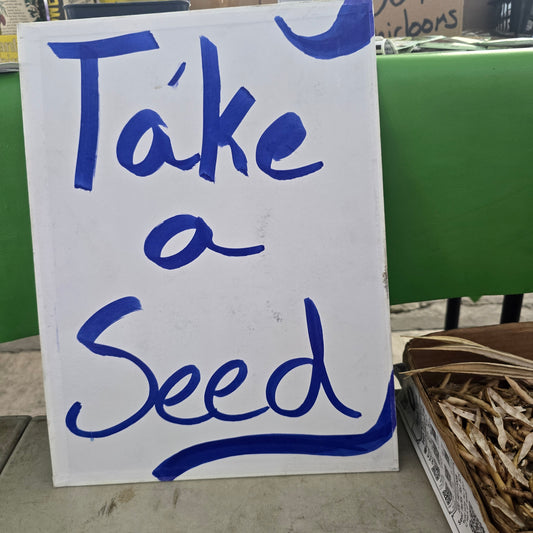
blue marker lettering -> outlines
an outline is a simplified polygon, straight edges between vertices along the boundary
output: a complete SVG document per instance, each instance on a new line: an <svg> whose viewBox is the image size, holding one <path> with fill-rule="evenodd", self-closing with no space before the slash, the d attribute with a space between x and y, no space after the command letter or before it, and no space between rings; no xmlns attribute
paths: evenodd
<svg viewBox="0 0 533 533"><path fill-rule="evenodd" d="M336 19L330 29L321 34L313 36L304 36L298 35L292 31L283 18L279 16L275 17L275 21L288 41L299 50L305 54L314 58L328 60L354 53L369 44L374 33L374 29L371 0L345 0L339 10Z"/></svg>
<svg viewBox="0 0 533 533"><path fill-rule="evenodd" d="M272 167L272 160L278 161L291 155L303 142L306 136L306 131L300 118L296 113L286 113L273 122L264 132L261 136L257 144L256 153L256 161L259 168L268 175L273 178L279 180L288 180L298 178L316 172L323 167L323 162L318 162L298 168L285 170L274 170Z"/></svg>
<svg viewBox="0 0 533 533"><path fill-rule="evenodd" d="M168 458L155 468L152 474L161 481L169 481L198 466L214 461L236 456L258 454L291 454L338 457L350 457L370 453L378 449L392 438L396 425L396 419L394 397L394 378L391 374L381 412L375 424L366 432L357 434L331 435L285 434L257 434L224 439L201 443L182 450Z"/></svg>
<svg viewBox="0 0 533 533"><path fill-rule="evenodd" d="M181 214L168 219L153 229L146 238L144 246L145 255L153 262L159 266L169 270L181 268L198 258L207 248L222 255L239 257L261 253L264 249L263 245L245 248L227 248L219 246L213 243L213 231L201 218L186 214ZM180 251L168 257L161 257L162 250L171 239L181 232L194 229L194 234L189 243Z"/></svg>
<svg viewBox="0 0 533 533"><path fill-rule="evenodd" d="M92 190L96 165L99 125L99 87L98 82L99 74L98 63L99 59L118 56L160 48L151 32L145 31L111 38L82 42L49 42L49 46L58 58L65 59L80 59L81 79L81 100L80 131L78 147L74 186L88 191Z"/></svg>
<svg viewBox="0 0 533 533"><path fill-rule="evenodd" d="M135 175L145 177L154 173L165 163L182 170L188 170L198 163L200 156L196 154L184 160L175 159L169 137L160 127L167 127L159 114L149 109L144 109L135 114L124 127L118 139L116 150L117 158L120 164ZM152 139L150 148L143 161L134 164L134 155L138 144L143 135L150 130L152 131Z"/></svg>
<svg viewBox="0 0 533 533"><path fill-rule="evenodd" d="M266 394L268 403L275 412L281 415L291 417L299 417L309 412L314 405L321 385L331 404L340 412L349 417L357 418L361 416L360 412L351 409L343 404L336 396L331 385L324 363L324 354L323 333L319 313L311 299L306 298L305 303L307 327L313 358L302 357L289 360L281 364L271 375L266 388ZM276 400L276 391L282 379L293 369L308 364L312 366L312 371L310 385L306 398L298 408L291 410L280 408Z"/></svg>
<svg viewBox="0 0 533 533"><path fill-rule="evenodd" d="M200 166L199 172L201 177L211 182L215 182L215 175L218 147L230 146L233 163L236 169L247 176L247 159L242 149L233 138L234 133L256 100L243 86L238 90L229 103L222 114L220 114L221 86L217 47L204 36L200 37L201 47L203 79L203 135Z"/></svg>
<svg viewBox="0 0 533 533"><path fill-rule="evenodd" d="M210 412L200 416L187 418L179 417L170 414L165 410L165 406L174 406L186 400L196 389L201 379L200 372L195 365L187 365L174 372L162 385L155 401L155 408L160 417L169 422L182 425L192 425L201 423L210 419L213 416ZM189 376L188 382L180 391L169 398L168 395L174 386L187 377Z"/></svg>
<svg viewBox="0 0 533 533"><path fill-rule="evenodd" d="M186 67L186 63L182 62L178 68L178 69L174 75L168 83L168 86L173 87L177 87L180 79L184 72Z"/></svg>
<svg viewBox="0 0 533 533"><path fill-rule="evenodd" d="M114 426L99 430L84 430L79 427L78 420L82 407L80 402L75 402L68 411L65 422L68 429L75 435L91 439L107 437L124 430L145 416L154 407L161 418L173 424L186 425L198 424L214 418L222 421L235 422L257 417L271 408L281 416L300 417L312 409L321 386L334 409L349 417L360 417L360 413L344 405L334 394L324 363L324 347L323 334L319 312L310 298L305 299L307 330L313 358L297 358L282 364L272 374L265 389L268 405L247 412L234 414L224 413L214 404L214 399L229 396L244 383L248 372L245 362L239 359L226 362L217 369L207 383L204 395L205 413L194 417L184 418L169 414L165 408L183 402L195 392L200 382L200 372L195 365L187 365L172 374L159 389L157 380L148 365L135 356L121 349L95 342L100 335L124 316L142 309L139 300L133 297L125 297L112 302L96 312L83 324L78 333L77 339L94 354L124 359L134 364L146 378L148 385L148 394L145 402L134 414ZM377 449L391 438L396 424L394 408L394 384L391 376L381 414L372 428L363 434L347 435L267 434L245 436L202 443L180 451L161 463L152 473L160 480L169 480L196 466L216 460L238 455L272 453L350 456L368 453ZM292 410L280 408L275 399L277 388L289 371L305 364L312 364L312 375L306 398L300 407ZM233 371L237 372L226 385L220 386L221 382ZM174 388L183 382L180 391L171 394Z"/></svg>
<svg viewBox="0 0 533 533"><path fill-rule="evenodd" d="M249 412L236 415L232 415L221 413L214 405L214 397L220 397L227 396L236 390L244 381L248 373L247 366L243 360L232 360L222 365L212 376L207 384L204 396L204 402L210 414L217 419L227 421L241 421L255 417L263 413L268 410L268 406L254 410ZM233 370L237 370L237 373L231 382L224 387L218 388L219 383L223 380L225 376Z"/></svg>
<svg viewBox="0 0 533 533"><path fill-rule="evenodd" d="M125 297L106 305L89 318L80 329L77 336L78 341L96 355L115 357L128 360L139 368L146 378L149 389L147 399L141 408L134 414L125 420L114 426L106 429L95 431L88 431L80 429L78 425L78 417L82 407L81 402L75 402L69 410L66 416L66 426L75 435L92 439L110 436L127 428L142 418L151 408L158 391L158 383L150 368L145 363L135 356L123 350L107 345L96 343L96 339L110 326L125 316L141 309L140 301L134 297Z"/></svg>

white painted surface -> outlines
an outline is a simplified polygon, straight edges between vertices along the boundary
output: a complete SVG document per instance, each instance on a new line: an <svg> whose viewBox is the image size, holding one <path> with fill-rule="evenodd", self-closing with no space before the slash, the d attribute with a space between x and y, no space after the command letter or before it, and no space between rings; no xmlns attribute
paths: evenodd
<svg viewBox="0 0 533 533"><path fill-rule="evenodd" d="M66 485L154 480L152 469L169 456L194 444L255 434L361 435L375 424L384 403L391 370L389 311L384 277L385 253L374 45L327 62L304 55L285 39L272 19L280 14L298 34L317 35L331 27L341 4L321 2L41 24L22 26L19 39L24 119L46 395L55 485ZM231 395L214 399L216 407L224 413L241 413L268 406L264 390L273 371L290 358L312 357L303 299L313 300L322 321L327 374L338 400L363 415L354 419L336 410L321 387L314 407L301 417L284 417L272 410L240 423L212 419L197 425L179 425L163 420L153 408L134 425L112 435L92 440L74 435L65 425L66 413L76 401L82 405L77 424L86 431L99 431L124 421L140 408L149 394L146 378L130 360L94 355L76 339L80 327L103 306L124 297L136 297L143 307L110 326L96 341L134 354L151 368L160 386L178 368L193 364L201 372L201 382L188 400L166 410L174 416L189 417L205 414L204 392L207 381L221 364L234 359L244 360L249 371L245 382ZM182 159L202 150L202 85L201 34L217 46L220 69L222 111L241 86L256 98L233 137L248 157L248 177L234 169L229 147L219 148L214 184L198 176L198 165L186 172L166 164L149 177L138 177L117 163L116 143L126 123L141 109L153 109L164 119L176 158ZM99 60L100 123L95 173L92 191L73 187L80 125L80 60L56 58L47 42L90 41L150 30L160 48ZM289 454L244 455L208 462L181 475L185 478L382 470L398 468L395 437L372 453L348 457ZM207 250L191 263L176 270L164 270L147 258L142 247L152 228L180 213L201 217L213 229L215 244L233 248L264 245L264 252L244 257L229 257ZM272 179L259 169L254 157L259 137L274 120L288 111L299 114L308 135L295 153L273 165L281 170L323 161L322 170L288 182ZM294 369L281 381L276 398L281 407L295 410L308 393L311 364ZM174 238L164 250L169 255L183 248L192 232ZM182 61L187 65L177 87L167 86ZM144 158L141 145L135 157Z"/></svg>

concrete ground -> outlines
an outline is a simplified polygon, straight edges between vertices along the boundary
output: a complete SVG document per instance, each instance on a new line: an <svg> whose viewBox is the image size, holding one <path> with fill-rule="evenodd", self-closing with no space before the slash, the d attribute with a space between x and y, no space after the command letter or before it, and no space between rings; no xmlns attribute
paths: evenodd
<svg viewBox="0 0 533 533"><path fill-rule="evenodd" d="M0 344L0 416L21 415L39 416L45 414L45 406L39 340L38 336ZM392 347L394 363L400 361L404 347L409 335L419 336L429 332L443 329L446 306L445 300L391 306ZM502 296L486 296L475 302L465 297L462 304L459 327L467 327L497 324L500 319ZM525 295L520 321L533 321L533 293Z"/></svg>

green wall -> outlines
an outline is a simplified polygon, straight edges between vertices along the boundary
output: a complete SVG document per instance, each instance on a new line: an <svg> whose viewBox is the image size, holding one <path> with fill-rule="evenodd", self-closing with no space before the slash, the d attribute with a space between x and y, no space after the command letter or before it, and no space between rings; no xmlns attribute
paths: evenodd
<svg viewBox="0 0 533 533"><path fill-rule="evenodd" d="M420 54L378 57L378 71L390 296L392 304L450 297L533 292L533 178L533 144L531 140L533 109L530 96L533 86L533 51L513 51L449 54ZM23 145L19 79L18 74L1 74L0 79L0 308L0 342L36 334L38 330Z"/></svg>

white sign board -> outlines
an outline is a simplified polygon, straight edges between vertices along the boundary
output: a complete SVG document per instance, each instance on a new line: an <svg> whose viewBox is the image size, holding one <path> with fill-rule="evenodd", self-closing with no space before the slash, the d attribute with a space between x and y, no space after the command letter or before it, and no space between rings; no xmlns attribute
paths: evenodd
<svg viewBox="0 0 533 533"><path fill-rule="evenodd" d="M64 485L282 474L388 470L398 468L387 292L375 56L370 1L349 0L345 3L319 2L22 25L19 34L24 121L47 407L55 485Z"/></svg>

